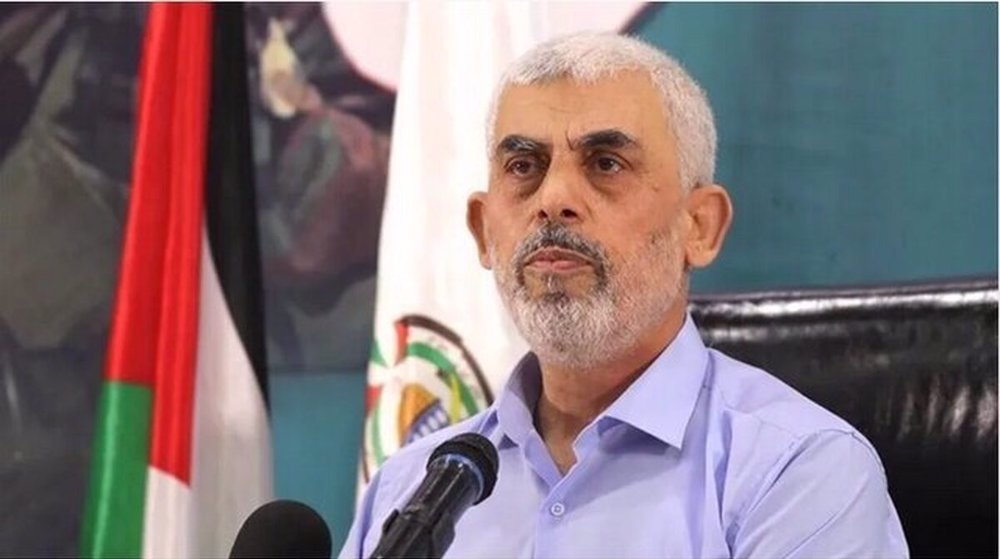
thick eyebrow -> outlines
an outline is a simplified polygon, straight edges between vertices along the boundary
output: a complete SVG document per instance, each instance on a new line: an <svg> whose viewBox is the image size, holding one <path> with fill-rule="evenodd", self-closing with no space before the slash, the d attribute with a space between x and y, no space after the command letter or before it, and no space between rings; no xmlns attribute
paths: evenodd
<svg viewBox="0 0 1000 559"><path fill-rule="evenodd" d="M587 150L591 150L599 148L620 149L640 146L639 142L634 138L628 134L618 129L604 129L587 133L577 138L570 140L569 144L571 150L576 150L582 148Z"/></svg>
<svg viewBox="0 0 1000 559"><path fill-rule="evenodd" d="M497 145L494 156L498 157L507 153L546 153L550 151L549 145L541 141L530 138L522 135L512 134L504 137Z"/></svg>

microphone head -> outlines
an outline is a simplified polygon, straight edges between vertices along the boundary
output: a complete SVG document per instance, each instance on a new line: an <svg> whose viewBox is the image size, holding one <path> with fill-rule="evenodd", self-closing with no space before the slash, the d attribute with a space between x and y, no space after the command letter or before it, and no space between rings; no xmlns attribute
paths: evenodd
<svg viewBox="0 0 1000 559"><path fill-rule="evenodd" d="M463 433L448 440L437 447L432 453L428 461L428 466L437 459L446 455L459 455L475 465L483 481L480 497L472 504L478 504L490 496L496 483L498 468L498 455L495 446L485 437L476 433Z"/></svg>
<svg viewBox="0 0 1000 559"><path fill-rule="evenodd" d="M301 557L329 559L332 545L329 529L317 512L305 504L289 500L276 500L261 506L250 515L242 525L231 550L230 559L270 557L282 558Z"/></svg>

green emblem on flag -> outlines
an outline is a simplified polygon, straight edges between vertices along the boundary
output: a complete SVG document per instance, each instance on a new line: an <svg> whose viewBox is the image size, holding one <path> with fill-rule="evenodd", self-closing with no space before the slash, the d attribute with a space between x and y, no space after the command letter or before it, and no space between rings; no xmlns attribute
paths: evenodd
<svg viewBox="0 0 1000 559"><path fill-rule="evenodd" d="M366 480L394 452L404 445L475 414L489 406L492 401L492 395L478 364L455 332L429 317L418 315L406 315L395 322L395 351L374 342L371 356L364 443L364 473Z"/></svg>

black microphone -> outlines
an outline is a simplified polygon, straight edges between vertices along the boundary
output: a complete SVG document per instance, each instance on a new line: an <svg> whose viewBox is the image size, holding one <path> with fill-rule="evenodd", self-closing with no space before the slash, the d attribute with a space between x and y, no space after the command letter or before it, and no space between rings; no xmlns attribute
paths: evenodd
<svg viewBox="0 0 1000 559"><path fill-rule="evenodd" d="M285 558L300 557L329 559L331 555L331 537L327 525L317 512L305 504L289 500L278 500L266 504L255 510L244 522L236 538L230 553L230 559L258 558L265 557Z"/></svg>
<svg viewBox="0 0 1000 559"><path fill-rule="evenodd" d="M448 440L435 449L428 460L427 473L419 487L402 510L394 510L383 525L382 537L371 559L414 557L440 559L454 539L454 525L467 509L490 496L496 481L498 466L497 448L481 434L465 433Z"/></svg>

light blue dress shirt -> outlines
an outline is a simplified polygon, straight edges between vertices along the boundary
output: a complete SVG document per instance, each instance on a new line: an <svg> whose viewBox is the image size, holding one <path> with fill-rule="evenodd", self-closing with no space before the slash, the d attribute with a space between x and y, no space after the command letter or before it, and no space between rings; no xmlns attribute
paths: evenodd
<svg viewBox="0 0 1000 559"><path fill-rule="evenodd" d="M456 525L455 538L445 558L560 557L758 557L763 558L908 557L908 551L898 516L887 492L885 474L874 448L853 427L765 372L705 347L689 315L677 337L617 400L580 433L574 444L577 463L561 476L533 424L532 413L540 391L538 361L530 354L519 363L494 405L470 419L419 440L400 450L384 464L368 487L340 558L368 558L379 541L383 522L394 508L402 508L424 476L426 461L435 446L461 432L476 431L491 440L499 451L499 474L492 496L468 510Z"/></svg>

